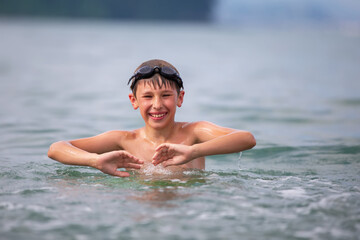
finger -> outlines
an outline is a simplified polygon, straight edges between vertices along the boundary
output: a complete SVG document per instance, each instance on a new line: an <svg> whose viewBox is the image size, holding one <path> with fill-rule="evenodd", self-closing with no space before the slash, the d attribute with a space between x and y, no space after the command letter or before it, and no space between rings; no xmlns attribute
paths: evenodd
<svg viewBox="0 0 360 240"><path fill-rule="evenodd" d="M121 151L121 155L122 159L126 162L130 162L134 163L143 164L144 162L145 161L141 160L133 155L125 151Z"/></svg>
<svg viewBox="0 0 360 240"><path fill-rule="evenodd" d="M158 163L164 160L164 156L165 156L163 152L158 152L154 154L153 161L151 162L155 163Z"/></svg>
<svg viewBox="0 0 360 240"><path fill-rule="evenodd" d="M129 159L128 159L127 163L142 164L144 163L144 161L137 158L133 159L135 158L131 158Z"/></svg>
<svg viewBox="0 0 360 240"><path fill-rule="evenodd" d="M152 162L154 166L158 165L160 163L164 161L160 159L157 160L155 161L156 160L152 161Z"/></svg>
<svg viewBox="0 0 360 240"><path fill-rule="evenodd" d="M171 160L171 156L165 155L161 156L158 160L153 161L153 163L155 166L161 163L169 160L170 158Z"/></svg>
<svg viewBox="0 0 360 240"><path fill-rule="evenodd" d="M167 159L163 157L166 156L168 152L168 150L167 146L163 146L159 148L157 148L157 150L154 155L152 159L154 160L151 162L155 163L156 162L157 164L165 159Z"/></svg>
<svg viewBox="0 0 360 240"><path fill-rule="evenodd" d="M140 169L141 167L141 165L133 163L126 163L122 166L125 168L127 168Z"/></svg>
<svg viewBox="0 0 360 240"><path fill-rule="evenodd" d="M155 153L152 158L152 159L156 161L157 160L158 160L162 157L162 153L158 152L155 152Z"/></svg>
<svg viewBox="0 0 360 240"><path fill-rule="evenodd" d="M125 159L131 159L138 160L138 158L129 153L125 151L120 151L120 157L124 158Z"/></svg>
<svg viewBox="0 0 360 240"><path fill-rule="evenodd" d="M131 175L127 172L121 171L118 171L118 170L114 172L114 176L123 177L128 177Z"/></svg>
<svg viewBox="0 0 360 240"><path fill-rule="evenodd" d="M161 144L154 150L158 152L158 151L162 151L164 149L168 149L170 147L169 144L165 143Z"/></svg>
<svg viewBox="0 0 360 240"><path fill-rule="evenodd" d="M159 156L159 153L157 152L155 152L152 158L152 160L156 160Z"/></svg>
<svg viewBox="0 0 360 240"><path fill-rule="evenodd" d="M163 167L166 167L176 165L176 164L172 159L167 161L166 161L162 163Z"/></svg>
<svg viewBox="0 0 360 240"><path fill-rule="evenodd" d="M165 145L166 144L161 144L154 150L157 152L161 150Z"/></svg>

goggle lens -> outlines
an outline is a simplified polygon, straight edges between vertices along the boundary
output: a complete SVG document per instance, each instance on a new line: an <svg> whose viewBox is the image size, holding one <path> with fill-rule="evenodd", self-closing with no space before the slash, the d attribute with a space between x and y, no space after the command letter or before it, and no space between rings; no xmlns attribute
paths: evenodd
<svg viewBox="0 0 360 240"><path fill-rule="evenodd" d="M173 69L169 67L168 67L164 66L166 67L161 68L161 73L165 74L166 75L177 75L177 72Z"/></svg>
<svg viewBox="0 0 360 240"><path fill-rule="evenodd" d="M153 70L152 68L148 66L145 66L141 68L135 73L135 75L142 74L150 74Z"/></svg>

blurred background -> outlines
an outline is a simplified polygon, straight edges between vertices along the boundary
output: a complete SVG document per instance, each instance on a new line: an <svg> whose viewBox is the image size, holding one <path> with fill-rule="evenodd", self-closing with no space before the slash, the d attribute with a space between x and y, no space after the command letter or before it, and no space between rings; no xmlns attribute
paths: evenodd
<svg viewBox="0 0 360 240"><path fill-rule="evenodd" d="M164 0L154 0L150 1L142 0L123 0L119 1L115 0L65 0L61 1L51 0L0 0L0 13L2 16L23 17L47 17L78 18L133 20L153 20L176 21L184 21L188 22L195 21L214 23L237 24L281 24L307 23L316 24L320 23L327 24L358 24L360 19L359 2L355 0L346 0L342 1L332 0L309 0L297 1L273 0L268 1L262 0L253 1L245 0L241 1L231 0L201 0L195 1L185 0L180 2L172 0L168 1Z"/></svg>
<svg viewBox="0 0 360 240"><path fill-rule="evenodd" d="M245 128L255 132L263 143L270 142L291 144L303 139L311 141L319 138L333 141L340 138L339 134L350 136L355 134L352 123L342 124L342 130L326 130L320 125L296 138L283 135L274 139L272 135L284 126L278 123L306 122L307 114L318 114L309 118L328 117L332 119L341 118L342 112L328 110L336 107L333 102L356 105L358 100L359 72L360 2L355 0L298 0L294 1L276 0L265 1L203 0L194 1L142 0L66 0L62 1L48 0L0 0L0 75L2 111L9 121L39 118L45 114L50 114L39 121L49 124L56 118L61 119L66 134L55 138L79 137L68 134L65 126L73 126L65 122L83 118L81 111L90 119L107 119L107 121L89 121L89 125L80 136L85 136L113 128L131 128L141 125L142 121L128 104L126 83L133 70L142 62L154 58L160 58L175 64L185 80L186 100L178 115L179 120L189 121L202 120L205 112L208 120L237 128ZM116 120L122 115L119 108L128 113L121 124ZM81 123L73 133L81 131L87 124ZM350 119L358 117L353 110ZM26 104L35 110L26 110ZM36 108L37 101L43 103Z"/></svg>

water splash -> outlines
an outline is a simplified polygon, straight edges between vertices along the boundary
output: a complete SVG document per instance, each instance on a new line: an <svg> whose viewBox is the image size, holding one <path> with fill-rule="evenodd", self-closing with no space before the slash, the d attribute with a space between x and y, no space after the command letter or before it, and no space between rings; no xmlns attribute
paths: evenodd
<svg viewBox="0 0 360 240"><path fill-rule="evenodd" d="M143 174L147 176L160 175L170 175L174 173L170 170L165 168L160 164L156 166L150 163L145 163L140 171Z"/></svg>
<svg viewBox="0 0 360 240"><path fill-rule="evenodd" d="M239 152L238 163L238 170L241 171L242 169L240 163L241 165L240 161L242 156L242 152Z"/></svg>

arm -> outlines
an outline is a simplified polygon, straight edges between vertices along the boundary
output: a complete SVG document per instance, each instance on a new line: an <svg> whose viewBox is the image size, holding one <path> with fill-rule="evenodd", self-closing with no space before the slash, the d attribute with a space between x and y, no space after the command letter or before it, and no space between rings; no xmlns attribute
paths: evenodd
<svg viewBox="0 0 360 240"><path fill-rule="evenodd" d="M156 150L156 152L153 158L153 163L156 165L166 160L165 166L183 164L197 158L212 155L234 153L250 149L256 145L255 139L250 132L237 130L228 128L224 128L208 122L198 122L194 127L193 131L197 140L197 143L191 146L176 144L161 144Z"/></svg>
<svg viewBox="0 0 360 240"><path fill-rule="evenodd" d="M240 152L246 150L253 148L256 144L256 141L254 137L250 132L246 131L232 129L228 128L224 128L208 122L200 122L195 132L197 136L199 143L193 145L193 154L194 158L212 155L224 154Z"/></svg>
<svg viewBox="0 0 360 240"><path fill-rule="evenodd" d="M118 137L121 136L120 132L108 132L94 137L74 140L72 141L62 141L54 143L50 146L48 153L49 157L62 163L71 165L88 166L98 169L103 172L111 175L123 177L128 176L130 173L118 171L117 168L140 168L140 166L143 162L125 151L119 150L119 146L117 144Z"/></svg>

